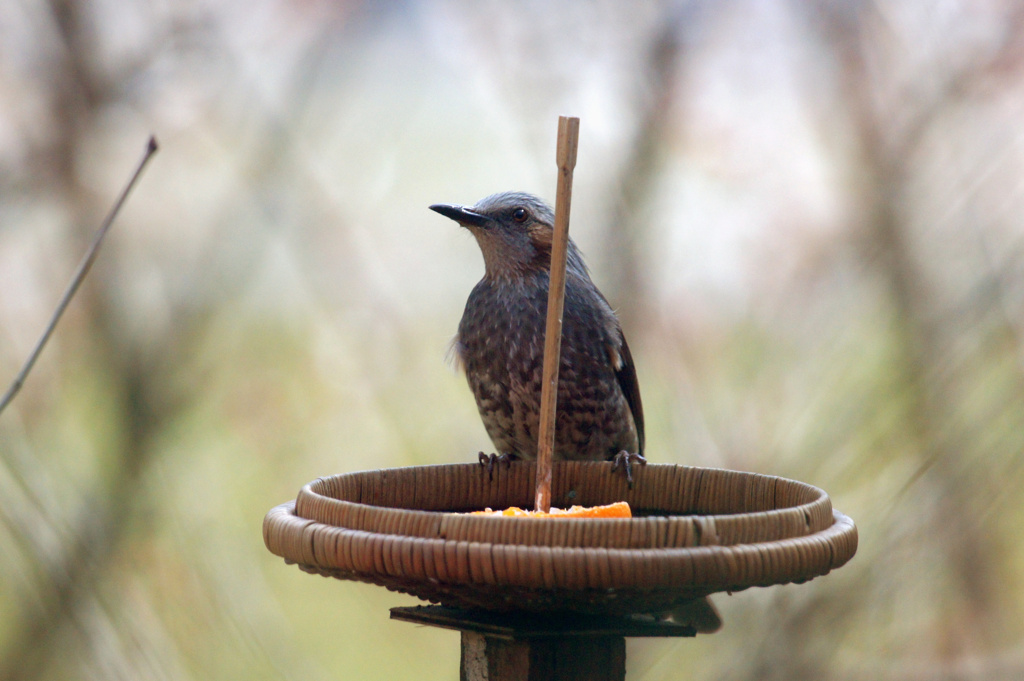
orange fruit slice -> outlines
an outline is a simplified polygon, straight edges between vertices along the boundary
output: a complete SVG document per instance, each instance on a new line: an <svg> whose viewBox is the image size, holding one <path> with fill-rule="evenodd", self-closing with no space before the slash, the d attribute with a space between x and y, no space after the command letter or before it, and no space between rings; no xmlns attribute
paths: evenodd
<svg viewBox="0 0 1024 681"><path fill-rule="evenodd" d="M632 518L631 510L627 502L622 501L606 505L593 507L573 506L568 509L551 508L549 513L526 510L516 507L512 507L502 510L492 510L488 508L482 511L476 511L471 514L480 515L545 518L549 517L564 518Z"/></svg>

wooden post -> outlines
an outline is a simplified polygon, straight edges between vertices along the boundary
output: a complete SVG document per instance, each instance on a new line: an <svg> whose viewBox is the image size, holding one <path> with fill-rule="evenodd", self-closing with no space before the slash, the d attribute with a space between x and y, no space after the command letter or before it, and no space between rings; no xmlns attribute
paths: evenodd
<svg viewBox="0 0 1024 681"><path fill-rule="evenodd" d="M625 681L625 640L622 636L581 637L564 637L545 639L509 639L464 631L462 635L462 652L460 681Z"/></svg>
<svg viewBox="0 0 1024 681"><path fill-rule="evenodd" d="M462 631L460 681L625 681L625 637L693 637L697 632L691 627L646 616L589 615L570 613L548 613L467 611L441 606L392 607L390 618Z"/></svg>

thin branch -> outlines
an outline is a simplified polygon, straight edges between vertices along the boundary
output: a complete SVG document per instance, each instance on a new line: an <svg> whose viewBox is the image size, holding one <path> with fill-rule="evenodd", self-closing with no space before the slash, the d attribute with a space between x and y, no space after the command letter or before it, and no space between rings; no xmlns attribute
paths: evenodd
<svg viewBox="0 0 1024 681"><path fill-rule="evenodd" d="M93 241L63 295L45 330L28 359L0 401L0 415L13 399L22 386L53 332L62 315L90 269L97 256L101 245L106 235L149 160L159 148L155 136L150 136L145 153L128 182L118 197L113 207L98 230Z"/></svg>

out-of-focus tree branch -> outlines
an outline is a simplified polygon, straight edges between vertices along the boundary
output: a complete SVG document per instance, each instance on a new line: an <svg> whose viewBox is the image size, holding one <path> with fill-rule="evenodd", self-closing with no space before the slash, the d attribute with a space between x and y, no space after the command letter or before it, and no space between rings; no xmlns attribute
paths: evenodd
<svg viewBox="0 0 1024 681"><path fill-rule="evenodd" d="M24 614L0 651L0 680L39 678L71 641L87 644L92 638L89 612L104 601L101 585L122 567L119 563L127 543L154 512L152 496L141 493L159 447L159 437L183 410L202 397L201 389L185 395L175 375L190 364L194 341L210 324L226 296L188 295L169 310L174 322L158 337L139 339L125 326L118 289L123 283L107 273L118 268L116 249L80 291L77 308L94 345L93 363L113 392L109 396L116 435L104 455L108 472L94 488L81 492L90 503L86 514L71 519L59 519L42 506L22 512L52 525L63 541L58 552L30 554L39 546L29 538L18 542L33 559L39 589L22 607ZM146 67L156 57L145 51L127 63L108 64L100 57L91 5L67 0L51 0L50 11L61 49L47 55L47 86L55 133L42 150L35 151L33 163L76 221L85 221L98 210L100 200L79 180L80 156L106 107L117 104L122 94L115 85L132 76L125 69ZM328 23L321 26L317 38L297 65L287 111L266 118L267 129L249 156L237 161L259 171L251 195L272 198L274 184L282 175L312 173L297 155L292 132L315 90L316 79L336 27ZM213 273L218 270L222 245L199 263ZM14 535L32 531L33 523L10 523ZM193 27L176 24L172 29L153 27L157 31L190 31ZM28 502L39 505L47 495L26 494ZM174 41L164 32L152 51ZM221 215L220 220L228 224L232 217Z"/></svg>
<svg viewBox="0 0 1024 681"><path fill-rule="evenodd" d="M984 617L998 607L992 557L997 554L989 539L977 530L977 518L971 513L980 480L966 481L956 458L972 435L959 424L953 391L940 380L945 370L945 339L959 330L958 320L940 317L928 308L934 295L921 271L908 232L908 187L915 171L915 156L924 137L940 117L972 94L972 86L999 64L1019 59L1020 11L1013 14L1014 27L1005 30L1006 41L986 58L963 63L938 76L940 84L927 94L886 98L881 82L887 67L868 63L868 53L879 48L888 32L870 30L881 22L872 3L822 3L815 4L824 43L834 48L843 106L849 111L858 144L863 206L867 206L863 247L865 257L883 278L890 296L895 357L893 364L906 398L906 425L920 455L916 474L907 483L908 488L929 473L929 485L937 487L940 502L929 526L947 539L938 543L946 552L940 559L956 576L956 588L964 608L961 621L948 621L947 626L966 630L996 623L999 619ZM977 631L972 638L984 641L985 635Z"/></svg>
<svg viewBox="0 0 1024 681"><path fill-rule="evenodd" d="M635 128L626 159L611 180L613 200L604 227L603 241L609 254L603 274L611 296L623 303L617 307L625 329L637 328L650 312L648 268L643 264L650 261L653 213L651 203L668 152L666 146L673 130L679 127L679 74L690 34L699 29L702 2L688 2L669 8L647 47L647 51L633 80L635 84L634 103Z"/></svg>
<svg viewBox="0 0 1024 681"><path fill-rule="evenodd" d="M108 298L91 282L80 302L94 322L93 331L98 335L105 371L119 391L116 397L122 435L113 456L113 473L106 487L87 495L95 501L87 517L82 517L62 535L69 539L58 556L46 560L36 558L44 586L39 596L39 607L25 607L26 615L0 655L0 679L31 679L41 675L70 624L81 622L80 607L110 566L128 530L145 504L137 488L150 460L152 436L174 408L165 395L158 396L157 367L146 365L137 351L117 332ZM53 136L48 155L55 191L68 198L71 214L80 219L96 213L97 201L77 179L76 158L93 120L107 103L112 88L90 65L92 60L86 5L68 0L54 0L49 6L64 49L54 58L47 75L52 79L54 128L59 132ZM173 362L170 352L156 355ZM36 509L39 516L46 517L44 509Z"/></svg>

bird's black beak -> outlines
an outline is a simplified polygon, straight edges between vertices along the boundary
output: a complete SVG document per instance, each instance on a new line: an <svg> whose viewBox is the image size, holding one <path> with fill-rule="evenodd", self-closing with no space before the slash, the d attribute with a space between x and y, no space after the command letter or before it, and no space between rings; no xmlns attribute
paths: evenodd
<svg viewBox="0 0 1024 681"><path fill-rule="evenodd" d="M459 223L464 226L486 227L491 222L491 218L485 215L474 212L468 208L460 205L444 204L433 204L428 208Z"/></svg>

